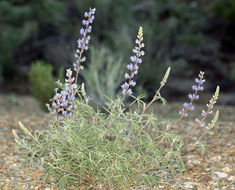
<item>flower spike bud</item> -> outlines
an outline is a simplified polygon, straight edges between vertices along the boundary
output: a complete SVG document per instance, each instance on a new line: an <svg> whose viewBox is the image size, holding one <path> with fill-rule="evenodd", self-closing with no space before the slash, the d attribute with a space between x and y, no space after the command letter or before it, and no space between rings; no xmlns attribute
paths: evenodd
<svg viewBox="0 0 235 190"><path fill-rule="evenodd" d="M72 76L72 70L71 69L67 69L66 72L66 76L69 78L73 77Z"/></svg>
<svg viewBox="0 0 235 190"><path fill-rule="evenodd" d="M162 87L164 86L167 81L168 78L170 73L171 67L168 67L168 68L160 84Z"/></svg>
<svg viewBox="0 0 235 190"><path fill-rule="evenodd" d="M207 104L207 107L211 109L212 109L217 100L219 96L220 87L218 85L215 92L215 93L212 97L209 102L209 104Z"/></svg>
<svg viewBox="0 0 235 190"><path fill-rule="evenodd" d="M15 142L19 145L21 145L20 139L15 130L16 129L12 129L12 133L15 139Z"/></svg>
<svg viewBox="0 0 235 190"><path fill-rule="evenodd" d="M218 119L219 115L219 111L217 110L215 115L213 119L211 120L211 124L210 122L206 128L209 129L213 128L213 127Z"/></svg>
<svg viewBox="0 0 235 190"><path fill-rule="evenodd" d="M139 26L139 30L138 33L137 38L140 42L143 41L143 30L142 25L140 28Z"/></svg>
<svg viewBox="0 0 235 190"><path fill-rule="evenodd" d="M19 137L16 132L15 129L12 129L12 132L15 139L19 139Z"/></svg>
<svg viewBox="0 0 235 190"><path fill-rule="evenodd" d="M84 85L84 83L82 83L81 88L81 92L83 97L85 98L86 97L86 93Z"/></svg>
<svg viewBox="0 0 235 190"><path fill-rule="evenodd" d="M221 87L217 86L215 93L213 96L213 100L216 102L218 98L219 94L220 88Z"/></svg>
<svg viewBox="0 0 235 190"><path fill-rule="evenodd" d="M201 127L201 123L205 123L204 121L207 117L208 115L213 113L212 108L213 110L213 107L217 100L219 95L219 89L220 89L218 85L215 92L215 93L212 97L209 102L209 104L207 104L207 111L203 110L202 109L202 114L200 114L204 117L200 120L197 119L196 121ZM219 114L218 109L214 117L211 122L211 123L208 124L207 127L209 129L213 127L218 118ZM205 125L206 124L202 125L205 126Z"/></svg>
<svg viewBox="0 0 235 190"><path fill-rule="evenodd" d="M31 134L25 126L19 121L18 123L20 127L24 132L25 134L30 135Z"/></svg>

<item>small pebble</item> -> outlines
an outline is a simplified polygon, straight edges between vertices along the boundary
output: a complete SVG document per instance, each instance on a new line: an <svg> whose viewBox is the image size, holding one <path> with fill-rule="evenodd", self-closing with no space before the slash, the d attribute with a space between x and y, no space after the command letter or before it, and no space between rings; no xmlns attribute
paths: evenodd
<svg viewBox="0 0 235 190"><path fill-rule="evenodd" d="M214 174L215 174L220 178L227 178L228 176L229 175L223 172L217 171L215 171Z"/></svg>

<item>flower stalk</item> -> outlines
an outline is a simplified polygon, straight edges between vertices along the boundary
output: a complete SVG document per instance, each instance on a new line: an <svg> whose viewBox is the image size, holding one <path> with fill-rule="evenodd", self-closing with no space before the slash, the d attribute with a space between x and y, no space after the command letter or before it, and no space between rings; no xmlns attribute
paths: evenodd
<svg viewBox="0 0 235 190"><path fill-rule="evenodd" d="M130 57L130 59L131 63L127 65L127 69L130 70L130 73L125 73L125 75L124 76L127 81L121 85L122 90L123 88L122 94L125 95L129 95L133 94L131 87L132 86L134 87L136 84L137 83L133 80L134 76L138 74L138 70L139 68L138 64L142 63L142 59L140 57L144 55L146 53L142 50L140 50L144 47L143 38L143 29L144 28L140 27L138 33L136 41L137 46L133 49L133 53L135 53L135 55Z"/></svg>
<svg viewBox="0 0 235 190"><path fill-rule="evenodd" d="M77 83L78 78L78 74L80 70L83 70L83 65L82 67L81 63L86 61L86 58L83 54L85 50L88 50L88 45L91 38L89 34L92 30L92 26L91 25L93 22L95 18L94 13L95 15L96 8L91 9L90 7L89 12L85 12L84 15L87 19L88 20L83 20L82 23L85 27L80 29L80 33L82 37L82 38L77 41L77 49L75 54L76 62L73 64L74 68L75 73L76 71L75 83Z"/></svg>

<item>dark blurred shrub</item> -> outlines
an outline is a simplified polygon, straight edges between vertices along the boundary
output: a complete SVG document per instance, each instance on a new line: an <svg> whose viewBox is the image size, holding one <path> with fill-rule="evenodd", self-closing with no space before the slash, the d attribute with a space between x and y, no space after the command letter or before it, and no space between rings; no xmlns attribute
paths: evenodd
<svg viewBox="0 0 235 190"><path fill-rule="evenodd" d="M31 88L30 89L32 94L40 103L41 108L45 110L46 110L46 108L45 104L49 102L49 100L53 97L54 93L54 89L56 86L55 81L56 83L56 80L53 75L53 72L52 65L48 64L43 61L37 61L32 63L29 74L29 79L31 84ZM64 79L63 72L63 68L62 67L59 71L58 75L57 79L58 77L62 82Z"/></svg>
<svg viewBox="0 0 235 190"><path fill-rule="evenodd" d="M231 80L235 81L235 62L233 62L232 61L231 66L229 77Z"/></svg>
<svg viewBox="0 0 235 190"><path fill-rule="evenodd" d="M213 6L213 10L217 16L218 16L229 21L235 21L235 1L233 0L220 0L215 2Z"/></svg>
<svg viewBox="0 0 235 190"><path fill-rule="evenodd" d="M72 0L65 1L57 0L34 0L30 1L24 0L15 0L10 1L2 0L0 3L0 66L3 70L7 67L11 67L14 62L24 64L33 60L42 59L58 64L63 64L66 60L61 63L56 62L61 59L62 53L56 53L56 46L62 47L62 52L78 36L81 24L79 21L83 17L82 12L91 6L97 8L97 14L94 27L95 29L92 38L93 42L96 46L101 43L113 52L119 53L122 52L125 63L129 62L129 58L131 54L132 42L135 38L135 32L141 24L145 29L144 36L146 40L146 54L144 58L145 62L141 68L138 83L144 85L147 90L154 92L155 84L161 81L159 73L166 68L169 61L176 61L181 58L177 56L178 47L182 45L187 46L198 46L202 38L201 31L205 24L205 11L195 1L161 0L150 0L146 1L134 0L118 0L114 1L104 0L95 0L91 1L83 0L76 1ZM54 52L49 55L56 55L56 56L48 56L48 52ZM47 44L55 44L54 47ZM74 36L72 40L70 36Z"/></svg>
<svg viewBox="0 0 235 190"><path fill-rule="evenodd" d="M63 15L64 8L62 2L57 0L34 0L30 1L24 0L1 0L0 3L0 62L1 74L5 75L9 75L12 71L14 67L17 67L17 65L13 65L15 62L20 63L16 57L25 57L23 58L19 58L26 62L30 62L27 57L34 59L38 58L36 57L32 58L32 55L23 56L19 54L25 51L29 51L29 46L31 50L33 55L34 56L38 56L37 53L33 47L39 47L44 43L43 39L45 35L49 38L49 33L55 34L56 30L59 29L59 24L61 24L63 19Z"/></svg>

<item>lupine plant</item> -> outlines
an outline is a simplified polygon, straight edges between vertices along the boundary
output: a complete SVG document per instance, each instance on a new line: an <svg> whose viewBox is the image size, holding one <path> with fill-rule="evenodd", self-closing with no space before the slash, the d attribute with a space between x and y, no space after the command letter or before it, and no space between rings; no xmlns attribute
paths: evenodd
<svg viewBox="0 0 235 190"><path fill-rule="evenodd" d="M78 47L76 55L78 61L74 64L75 78L71 69L67 70L65 85L57 81L58 86L55 90L55 95L51 101L52 105L47 105L51 116L49 126L45 130L30 132L20 121L19 123L21 128L28 137L19 137L14 129L13 134L22 154L30 163L39 162L44 167L45 179L53 177L59 189L68 188L72 186L75 188L111 189L150 188L157 187L161 174L167 172L168 176L174 176L181 173L185 169L181 156L181 150L184 144L184 140L198 127L204 127L204 122L208 115L212 113L212 109L219 95L219 86L207 107L207 111L202 111L202 119L196 119L195 124L189 132L182 137L173 130L165 130L170 126L174 129L183 118L187 116L189 111L193 111L193 102L199 98L198 92L203 90L202 85L205 81L203 72L200 72L199 79L195 80L197 84L193 86L194 93L189 95L190 102L183 105L184 107L180 112L180 116L178 120L174 121L159 121L157 117L154 113L148 112L149 107L156 101L159 100L166 104L165 100L160 94L161 89L165 86L170 73L170 68L168 68L153 99L148 103L143 102L143 96L134 97L132 89L136 84L133 77L137 75L139 66L142 61L141 56L144 56L143 30L140 26L136 42L137 46L133 50L134 55L129 58L131 62L127 66L128 72L124 76L127 81L121 85L122 91L122 95L113 100L107 97L105 109L105 113L89 105L89 97L87 97L84 84L80 85L77 83L79 70L82 70L81 63L85 61L84 50L88 50L88 44L91 38L87 34L91 32L91 24L94 19L95 9L91 9L84 14L87 19L81 22L85 25L85 29L81 29L82 40L78 40ZM136 104L138 109L134 110L125 106L124 102L125 96L130 96L133 100L132 104ZM213 119L207 126L208 129L212 128L218 118L218 110ZM204 132L198 141L206 134ZM162 129L161 125L164 125L166 129ZM197 140L194 145L198 144Z"/></svg>

